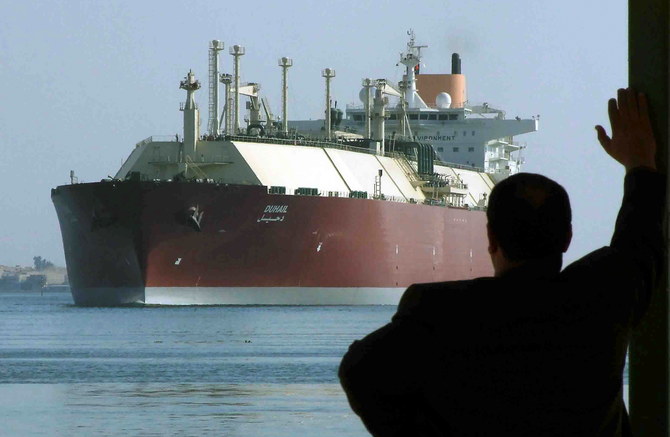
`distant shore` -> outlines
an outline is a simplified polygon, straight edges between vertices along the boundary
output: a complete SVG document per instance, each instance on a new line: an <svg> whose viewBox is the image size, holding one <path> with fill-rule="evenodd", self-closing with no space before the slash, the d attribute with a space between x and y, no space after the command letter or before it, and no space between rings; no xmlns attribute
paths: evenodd
<svg viewBox="0 0 670 437"><path fill-rule="evenodd" d="M49 266L45 268L39 269L32 267L16 265L17 266L10 266L0 265L0 291L18 291L41 290L50 290L54 287L66 287L69 291L69 285L66 268L57 266Z"/></svg>

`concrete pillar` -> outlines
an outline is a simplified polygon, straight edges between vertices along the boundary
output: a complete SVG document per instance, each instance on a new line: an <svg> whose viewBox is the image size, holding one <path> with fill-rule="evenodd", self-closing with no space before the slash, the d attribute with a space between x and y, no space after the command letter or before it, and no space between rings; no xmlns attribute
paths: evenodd
<svg viewBox="0 0 670 437"><path fill-rule="evenodd" d="M632 338L629 357L630 407L631 423L634 436L670 436L669 352L669 339L668 262L666 258L664 280L652 296L650 309ZM668 0L629 0L629 86L647 94L652 108L652 121L658 141L658 169L668 174L668 128L670 123L669 112L669 77L668 73L670 9ZM624 23L610 23L616 26Z"/></svg>

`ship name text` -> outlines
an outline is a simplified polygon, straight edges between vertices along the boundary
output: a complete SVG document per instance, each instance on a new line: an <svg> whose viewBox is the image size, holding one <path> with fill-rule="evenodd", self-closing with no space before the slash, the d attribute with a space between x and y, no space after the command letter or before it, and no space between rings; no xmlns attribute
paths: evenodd
<svg viewBox="0 0 670 437"><path fill-rule="evenodd" d="M264 213L287 213L288 207L288 205L267 205L265 208Z"/></svg>
<svg viewBox="0 0 670 437"><path fill-rule="evenodd" d="M283 214L286 214L288 210L288 205L267 205L265 208L261 217L256 220L260 223L262 222L266 223L279 222L283 222L286 216ZM268 216L265 215L268 214Z"/></svg>
<svg viewBox="0 0 670 437"><path fill-rule="evenodd" d="M455 137L454 136L440 135L415 135L412 137L416 140L423 141L453 141Z"/></svg>

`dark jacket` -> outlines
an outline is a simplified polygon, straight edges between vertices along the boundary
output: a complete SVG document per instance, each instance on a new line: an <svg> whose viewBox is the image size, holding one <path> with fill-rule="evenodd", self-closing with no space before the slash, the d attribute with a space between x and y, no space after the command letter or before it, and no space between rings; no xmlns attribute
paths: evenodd
<svg viewBox="0 0 670 437"><path fill-rule="evenodd" d="M663 255L662 223L664 200L664 177L650 171L637 169L628 173L624 185L624 197L610 246L594 251L559 272L560 263L535 262L512 270L501 276L462 281L411 285L404 294L392 322L351 345L340 366L339 377L352 407L374 436L613 436L626 435L628 422L622 396L622 376L630 333L646 310Z"/></svg>

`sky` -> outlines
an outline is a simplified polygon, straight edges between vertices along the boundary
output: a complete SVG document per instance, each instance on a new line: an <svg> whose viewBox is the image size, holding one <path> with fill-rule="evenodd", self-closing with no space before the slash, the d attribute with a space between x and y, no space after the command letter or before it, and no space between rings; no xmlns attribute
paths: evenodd
<svg viewBox="0 0 670 437"><path fill-rule="evenodd" d="M73 169L80 181L93 182L114 174L137 142L152 135L173 135L183 129L179 104L186 97L178 84L191 68L204 86L196 96L202 110L202 130L206 129L208 45L213 38L225 42L221 70L232 74L232 60L227 48L238 43L247 49L241 61L242 81L259 82L276 115L281 113L281 71L276 62L282 55L294 59L289 74L289 119L321 118L325 87L320 71L326 67L336 69L330 92L340 105L357 102L362 77L400 79L402 72L396 64L407 42L407 30L415 30L417 43L426 45L421 73L449 73L451 52L460 52L470 102L484 102L505 109L509 118L540 115L540 131L515 138L526 145L524 171L542 173L561 183L569 192L573 207L573 243L565 258L569 262L609 242L622 193L623 168L605 155L596 139L594 124L609 126L605 102L627 83L627 2L623 0L566 0L559 2L482 0L393 2L389 1L255 1L250 4L225 1L124 1L24 0L0 3L0 212L0 265L30 265L37 254L63 267L65 263L58 221L50 197L50 189L69 182L69 172Z"/></svg>

